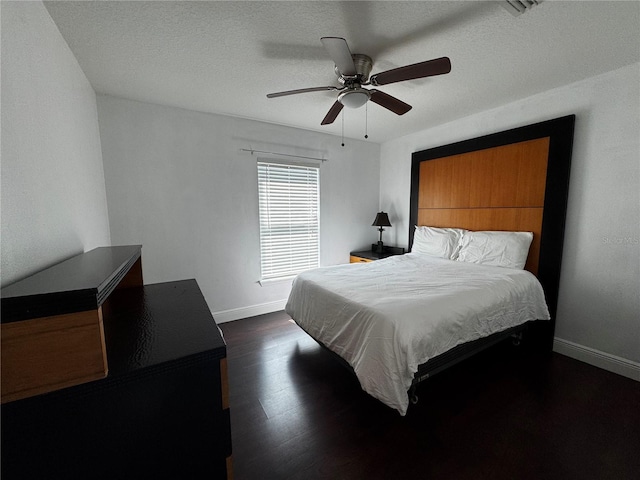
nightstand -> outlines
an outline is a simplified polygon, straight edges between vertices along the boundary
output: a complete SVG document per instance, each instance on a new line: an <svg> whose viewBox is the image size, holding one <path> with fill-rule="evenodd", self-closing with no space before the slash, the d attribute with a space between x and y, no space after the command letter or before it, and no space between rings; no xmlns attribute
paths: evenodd
<svg viewBox="0 0 640 480"><path fill-rule="evenodd" d="M370 262L381 259L396 255L401 255L405 253L405 249L402 247L394 247L384 245L382 253L377 253L373 248L368 250L350 252L350 263L357 263ZM377 246L375 243L374 245L376 248Z"/></svg>

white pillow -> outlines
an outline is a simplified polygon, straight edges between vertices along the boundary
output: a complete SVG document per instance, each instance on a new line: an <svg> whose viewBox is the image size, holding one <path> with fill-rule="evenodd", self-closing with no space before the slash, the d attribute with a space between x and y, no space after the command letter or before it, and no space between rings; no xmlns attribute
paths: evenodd
<svg viewBox="0 0 640 480"><path fill-rule="evenodd" d="M445 228L422 226L416 226L412 248L412 253L418 253L446 259L454 259L457 257L459 246L465 230L456 228Z"/></svg>
<svg viewBox="0 0 640 480"><path fill-rule="evenodd" d="M534 233L527 232L485 231L467 231L462 239L457 260L466 262L520 269L524 268Z"/></svg>

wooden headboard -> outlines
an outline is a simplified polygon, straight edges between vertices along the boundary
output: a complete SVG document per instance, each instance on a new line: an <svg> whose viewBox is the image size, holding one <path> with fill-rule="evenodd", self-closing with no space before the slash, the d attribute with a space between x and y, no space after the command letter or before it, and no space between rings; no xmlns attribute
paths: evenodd
<svg viewBox="0 0 640 480"><path fill-rule="evenodd" d="M542 138L464 153L421 162L419 168L418 209L417 225L425 225L439 227L454 227L476 230L531 231L534 237L525 268L537 275L545 192L549 137Z"/></svg>
<svg viewBox="0 0 640 480"><path fill-rule="evenodd" d="M537 275L545 291L551 315L555 319L562 252L575 114L556 119L414 153L412 157L411 201L408 247L412 247L415 224L439 227L454 227L477 230L532 231L534 237L525 268Z"/></svg>

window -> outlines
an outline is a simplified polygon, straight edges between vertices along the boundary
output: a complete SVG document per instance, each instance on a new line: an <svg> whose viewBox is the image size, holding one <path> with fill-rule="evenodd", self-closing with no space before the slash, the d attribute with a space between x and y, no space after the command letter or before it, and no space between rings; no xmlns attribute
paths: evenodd
<svg viewBox="0 0 640 480"><path fill-rule="evenodd" d="M258 170L259 206L262 280L292 276L319 265L319 167L313 166L262 162L258 161Z"/></svg>

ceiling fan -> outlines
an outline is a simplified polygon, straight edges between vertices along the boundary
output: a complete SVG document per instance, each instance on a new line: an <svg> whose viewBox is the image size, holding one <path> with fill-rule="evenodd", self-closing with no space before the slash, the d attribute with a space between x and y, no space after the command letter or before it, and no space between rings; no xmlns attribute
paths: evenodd
<svg viewBox="0 0 640 480"><path fill-rule="evenodd" d="M399 115L407 113L412 107L406 103L377 89L366 89L361 87L369 85L378 86L449 73L452 69L449 58L443 57L397 68L378 73L369 77L372 68L373 62L369 56L362 54L352 54L344 38L336 37L322 37L321 41L335 65L335 72L342 87L329 86L298 89L267 94L267 98L272 98L303 93L334 90L339 92L337 99L320 124L325 125L333 123L344 106L352 108L359 108L370 100L375 103Z"/></svg>

